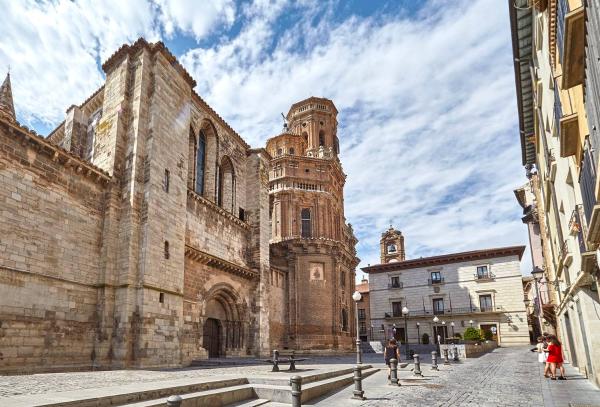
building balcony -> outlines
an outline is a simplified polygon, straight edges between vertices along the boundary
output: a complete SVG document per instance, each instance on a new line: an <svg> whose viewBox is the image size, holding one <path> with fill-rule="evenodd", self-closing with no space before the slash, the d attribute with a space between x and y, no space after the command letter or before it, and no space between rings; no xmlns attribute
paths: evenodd
<svg viewBox="0 0 600 407"><path fill-rule="evenodd" d="M585 37L585 15L583 5L571 11L568 0L557 0L557 43L562 69L562 89L568 89L572 87L583 83L584 77Z"/></svg>
<svg viewBox="0 0 600 407"><path fill-rule="evenodd" d="M474 279L477 281L485 281L494 280L496 277L494 273L490 272L485 272L487 273L475 273L474 275Z"/></svg>
<svg viewBox="0 0 600 407"><path fill-rule="evenodd" d="M433 286L431 285L436 285L443 284L445 280L444 280L443 276L442 278L436 279L428 279L428 285Z"/></svg>
<svg viewBox="0 0 600 407"><path fill-rule="evenodd" d="M388 289L402 289L403 287L403 282L400 282L396 283L388 283Z"/></svg>
<svg viewBox="0 0 600 407"><path fill-rule="evenodd" d="M572 251L570 250L568 242L568 239L565 239L559 251L559 259L558 270L561 270L563 266L569 266L571 263L573 259Z"/></svg>
<svg viewBox="0 0 600 407"><path fill-rule="evenodd" d="M454 307L450 309L437 310L429 309L410 310L407 318L416 317L427 317L436 315L463 315L483 313L500 313L505 312L504 306L479 307L471 306L473 307ZM384 313L384 319L404 319L402 314L395 315L391 313Z"/></svg>

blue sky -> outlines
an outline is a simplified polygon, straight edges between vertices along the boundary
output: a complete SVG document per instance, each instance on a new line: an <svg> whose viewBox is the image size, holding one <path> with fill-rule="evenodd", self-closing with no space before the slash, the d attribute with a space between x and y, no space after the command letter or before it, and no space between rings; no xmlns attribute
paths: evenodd
<svg viewBox="0 0 600 407"><path fill-rule="evenodd" d="M346 187L346 216L358 235L361 266L379 262L379 236L391 223L404 233L408 258L458 251L527 243L526 227L520 221L521 211L511 191L526 182L521 164L507 2L495 0L368 1L258 0L236 3L232 1L94 0L37 2L0 0L0 69L10 66L18 119L44 135L63 120L67 106L80 103L103 83L101 65L119 46L144 35L149 41L163 40L197 81L196 91L255 148L281 130L280 112L286 112L292 103L312 95L332 98L340 113L338 118L342 165L348 176ZM531 268L528 254L521 270Z"/></svg>

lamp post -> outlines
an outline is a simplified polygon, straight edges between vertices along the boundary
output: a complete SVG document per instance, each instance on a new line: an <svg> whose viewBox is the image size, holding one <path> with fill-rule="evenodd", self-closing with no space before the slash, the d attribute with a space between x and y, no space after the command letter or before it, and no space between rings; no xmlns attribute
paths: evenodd
<svg viewBox="0 0 600 407"><path fill-rule="evenodd" d="M357 291L355 291L352 296L352 297L355 302L356 325L356 350L357 364L362 364L361 353L360 344L361 346L361 341L359 335L359 330L358 307L358 303L361 299L362 298L361 294Z"/></svg>
<svg viewBox="0 0 600 407"><path fill-rule="evenodd" d="M455 336L455 334L454 330L455 324L453 320L450 324L452 329L452 338L456 337Z"/></svg>
<svg viewBox="0 0 600 407"><path fill-rule="evenodd" d="M402 313L404 317L405 327L404 335L405 337L405 349L406 359L408 360L410 357L409 352L408 335L408 331L407 318L409 313L409 309L405 306L402 310Z"/></svg>
<svg viewBox="0 0 600 407"><path fill-rule="evenodd" d="M417 334L418 344L420 344L420 324L418 321L416 324L417 330Z"/></svg>
<svg viewBox="0 0 600 407"><path fill-rule="evenodd" d="M469 320L470 326L472 329L474 321L473 320Z"/></svg>
<svg viewBox="0 0 600 407"><path fill-rule="evenodd" d="M443 341L444 339L444 344L446 344L446 336L447 336L445 331L447 330L443 329L442 328L442 333L444 336ZM446 321L442 321L442 324L445 329L446 326Z"/></svg>
<svg viewBox="0 0 600 407"><path fill-rule="evenodd" d="M543 330L542 319L541 313L542 303L539 291L538 282L542 279L544 275L544 271L537 266L535 266L531 273L534 279L536 292L536 302L533 304L537 304L537 307L533 307L536 308L537 315L539 327L540 334Z"/></svg>
<svg viewBox="0 0 600 407"><path fill-rule="evenodd" d="M373 334L374 326L372 323L370 326L370 340L372 341L374 340L373 338Z"/></svg>
<svg viewBox="0 0 600 407"><path fill-rule="evenodd" d="M439 322L439 318L436 316L435 315L433 319L434 327L434 341L437 341L438 346L439 344L437 329L437 323Z"/></svg>

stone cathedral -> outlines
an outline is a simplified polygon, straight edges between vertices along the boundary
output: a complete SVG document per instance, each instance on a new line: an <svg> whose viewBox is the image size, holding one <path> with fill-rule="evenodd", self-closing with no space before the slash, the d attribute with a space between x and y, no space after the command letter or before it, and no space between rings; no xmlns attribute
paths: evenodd
<svg viewBox="0 0 600 407"><path fill-rule="evenodd" d="M141 40L121 47L102 65L106 82L84 102L67 108L65 120L45 138L16 122L9 74L0 89L0 372L20 371L184 366L199 358L241 356L265 356L273 349L293 349L303 353L337 353L351 350L355 333L352 293L354 289L357 241L344 215L343 187L346 179L338 156L337 111L331 100L313 97L291 105L283 133L267 140L266 148L252 148L194 91L195 81L163 44Z"/></svg>

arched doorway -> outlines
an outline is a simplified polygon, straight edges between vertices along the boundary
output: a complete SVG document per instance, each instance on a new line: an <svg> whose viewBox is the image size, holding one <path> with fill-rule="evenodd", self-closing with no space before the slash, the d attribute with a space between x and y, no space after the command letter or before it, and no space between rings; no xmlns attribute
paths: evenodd
<svg viewBox="0 0 600 407"><path fill-rule="evenodd" d="M234 289L226 284L217 284L208 293L206 302L204 304L204 313L205 321L203 329L203 346L206 350L209 357L224 357L234 355L243 355L245 346L247 334L245 331L247 319L247 308Z"/></svg>
<svg viewBox="0 0 600 407"><path fill-rule="evenodd" d="M221 356L221 324L219 320L214 318L209 318L205 321L203 332L204 346L208 353L208 358L216 358Z"/></svg>

